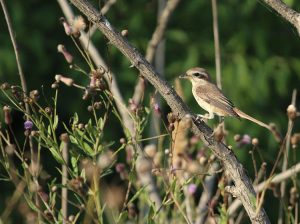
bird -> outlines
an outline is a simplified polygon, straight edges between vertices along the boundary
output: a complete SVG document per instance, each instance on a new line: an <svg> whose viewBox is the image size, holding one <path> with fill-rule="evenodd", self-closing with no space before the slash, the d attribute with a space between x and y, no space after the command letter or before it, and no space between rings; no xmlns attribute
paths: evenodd
<svg viewBox="0 0 300 224"><path fill-rule="evenodd" d="M248 115L237 108L223 93L211 80L209 73L203 68L199 67L195 67L188 70L183 74L179 76L179 78L186 79L190 80L192 84L192 92L195 99L199 105L201 107L208 112L208 115L198 115L199 117L207 119L213 119L215 114L221 117L231 116L239 119L242 118L246 119L255 123L270 130L271 130L270 126Z"/></svg>

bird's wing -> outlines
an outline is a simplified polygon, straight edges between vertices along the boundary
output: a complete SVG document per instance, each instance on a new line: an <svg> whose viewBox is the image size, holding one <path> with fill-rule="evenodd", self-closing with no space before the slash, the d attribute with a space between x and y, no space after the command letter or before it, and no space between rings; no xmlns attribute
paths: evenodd
<svg viewBox="0 0 300 224"><path fill-rule="evenodd" d="M201 97L203 100L211 105L221 109L225 111L231 115L237 117L239 117L237 113L233 110L234 106L234 105L222 92L216 85L208 83L208 84L202 86L202 85L197 87L196 91L198 96L202 96Z"/></svg>

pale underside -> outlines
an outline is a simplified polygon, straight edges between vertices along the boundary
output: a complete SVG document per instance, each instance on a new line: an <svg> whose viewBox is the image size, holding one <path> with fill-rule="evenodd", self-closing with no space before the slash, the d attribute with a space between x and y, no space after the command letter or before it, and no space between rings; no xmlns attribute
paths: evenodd
<svg viewBox="0 0 300 224"><path fill-rule="evenodd" d="M239 119L239 115L233 110L234 106L232 102L226 97L224 95L218 88L216 85L209 83L204 84L206 85L199 85L193 86L192 92L196 100L201 107L209 113L209 117L207 118L213 118L214 114L218 115L219 116L231 116L238 117Z"/></svg>

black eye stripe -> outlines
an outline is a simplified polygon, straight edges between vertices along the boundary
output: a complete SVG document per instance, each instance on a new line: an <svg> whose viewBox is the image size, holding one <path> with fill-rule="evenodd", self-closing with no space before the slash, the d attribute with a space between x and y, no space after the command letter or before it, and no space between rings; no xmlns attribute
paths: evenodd
<svg viewBox="0 0 300 224"><path fill-rule="evenodd" d="M197 77L201 78L205 77L205 75L201 73L194 73L194 76Z"/></svg>

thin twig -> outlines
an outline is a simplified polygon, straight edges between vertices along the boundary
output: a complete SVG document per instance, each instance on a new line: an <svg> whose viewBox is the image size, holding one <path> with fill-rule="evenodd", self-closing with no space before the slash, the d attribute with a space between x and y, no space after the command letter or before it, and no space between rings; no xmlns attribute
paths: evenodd
<svg viewBox="0 0 300 224"><path fill-rule="evenodd" d="M0 0L5 17L8 27L8 29L13 46L15 54L16 60L17 65L21 83L22 88L25 98L27 94L27 86L25 76L23 72L23 71L20 60L18 47L17 44L15 37L14 31L13 30L12 25L7 8L6 7L5 0ZM27 114L30 114L30 109L28 104L26 103L25 105Z"/></svg>
<svg viewBox="0 0 300 224"><path fill-rule="evenodd" d="M279 14L296 28L299 35L300 35L300 13L297 12L287 6L283 1L279 0L262 0L267 4Z"/></svg>
<svg viewBox="0 0 300 224"><path fill-rule="evenodd" d="M18 47L10 18L6 5L5 0L0 0L0 1L4 14L8 28L8 29L13 46L15 54L17 66L20 78L24 98L26 98L28 92L26 80L23 71L20 60ZM31 155L31 160L32 166L36 167L40 167L39 164L39 157L36 156L35 147L33 143L33 141L32 136L29 136L29 144ZM26 120L28 120L30 116L31 113L29 105L26 101L25 103L26 116ZM35 198L35 202L38 207L39 207L40 202L38 197L36 193ZM38 176L38 172L36 172L33 177L35 183L39 183L37 181ZM42 218L40 212L38 212L38 219L40 223Z"/></svg>
<svg viewBox="0 0 300 224"><path fill-rule="evenodd" d="M290 142L292 131L294 125L294 121L293 120L289 118L287 131L288 130L286 138L284 154L283 159L282 170L283 172L287 170L288 164L289 155L290 147ZM280 224L284 223L284 210L283 205L281 202L279 206L278 224ZM280 185L280 197L283 199L285 197L286 185L286 181L282 181ZM297 91L295 88L293 91L291 103L296 109L296 103Z"/></svg>
<svg viewBox="0 0 300 224"><path fill-rule="evenodd" d="M162 76L164 76L165 70L165 39L162 39L159 43L155 52L154 65L157 72ZM150 121L151 126L149 134L151 135L149 136L156 136L160 134L160 116L156 116L158 115L156 113L152 113L151 118L151 123ZM158 11L157 15L158 21L161 17L161 15L166 5L166 0L159 0L158 3ZM158 94L154 94L153 99L155 103L155 104L160 105L160 101L161 101L160 97ZM157 143L157 140L152 140L153 143Z"/></svg>
<svg viewBox="0 0 300 224"><path fill-rule="evenodd" d="M64 145L62 151L62 155L65 162L66 163L62 165L62 190L61 195L62 193L61 202L62 208L63 224L66 224L68 219L68 190L66 184L67 186L68 174L68 164L69 156L68 149L68 145L67 141L64 141Z"/></svg>
<svg viewBox="0 0 300 224"><path fill-rule="evenodd" d="M96 24L98 28L110 41L110 43L120 50L149 82L153 85L166 101L171 108L173 112L177 115L179 119L192 114L192 118L193 121L191 130L196 134L200 136L202 140L222 162L226 173L234 182L234 187L231 187L234 191L238 193L237 195L242 202L245 209L252 223L270 223L269 219L264 209L262 208L258 211L256 211L256 205L252 202L252 198L256 196L254 189L250 180L246 174L242 166L238 161L233 152L226 145L211 138L213 131L202 121L197 120L195 115L193 115L190 110L169 84L156 73L152 66L120 33L116 31L112 24L93 7L90 2L83 0L71 0L71 3L75 5L82 13L88 17L90 21Z"/></svg>
<svg viewBox="0 0 300 224"><path fill-rule="evenodd" d="M180 1L181 0L169 0L166 5L163 11L162 12L157 24L156 28L147 47L145 59L151 64L152 64L157 48L162 39L163 39L170 17ZM135 87L135 90L132 98L134 102L134 103L139 104L140 101L144 93L145 83L145 81L143 77L139 77L139 79Z"/></svg>
<svg viewBox="0 0 300 224"><path fill-rule="evenodd" d="M213 162L210 168L209 173L213 173L213 175L208 175L204 178L203 185L203 191L200 198L197 208L196 224L204 224L206 220L208 213L209 202L213 196L215 192L215 187L217 180L217 176L215 173L215 171L219 169L220 167L218 163L217 162Z"/></svg>
<svg viewBox="0 0 300 224"><path fill-rule="evenodd" d="M269 180L264 181L259 184L256 186L254 188L256 192L260 192L264 190L266 188L266 184L277 184L290 178L300 172L300 163L297 164L293 166L289 169L281 173L274 176L271 181ZM242 205L240 201L237 198L230 206L228 209L228 214L231 216L235 213L238 208Z"/></svg>
<svg viewBox="0 0 300 224"><path fill-rule="evenodd" d="M25 186L26 188L26 183L24 181L20 181L16 187L16 189L12 196L6 205L4 210L1 216L1 221L2 219L4 224L5 223L9 221L7 220L10 216L11 213L14 209L16 205L19 200L23 195L24 191Z"/></svg>
<svg viewBox="0 0 300 224"><path fill-rule="evenodd" d="M214 37L215 55L216 73L216 82L219 89L222 89L221 78L221 67L220 48L219 37L218 18L218 13L217 4L217 0L212 0L212 4L213 22L213 31Z"/></svg>
<svg viewBox="0 0 300 224"><path fill-rule="evenodd" d="M110 0L106 1L104 5L101 9L100 11L102 15L104 15L108 12L112 5L113 5L118 1L116 0ZM94 24L89 31L90 38L91 37L92 37L94 33L97 29L97 28Z"/></svg>

